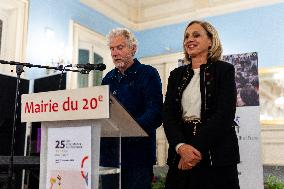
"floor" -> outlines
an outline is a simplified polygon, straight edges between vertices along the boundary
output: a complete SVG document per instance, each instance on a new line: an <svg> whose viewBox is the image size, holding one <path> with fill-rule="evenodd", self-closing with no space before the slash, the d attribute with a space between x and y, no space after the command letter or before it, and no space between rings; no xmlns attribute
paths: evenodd
<svg viewBox="0 0 284 189"><path fill-rule="evenodd" d="M274 176L275 176L280 180L283 182L284 182L284 166L270 166L264 165L263 168L264 176L264 180L266 180L266 179L269 175ZM156 175L165 176L167 172L167 166L162 166L164 167L155 167L154 170L154 174Z"/></svg>

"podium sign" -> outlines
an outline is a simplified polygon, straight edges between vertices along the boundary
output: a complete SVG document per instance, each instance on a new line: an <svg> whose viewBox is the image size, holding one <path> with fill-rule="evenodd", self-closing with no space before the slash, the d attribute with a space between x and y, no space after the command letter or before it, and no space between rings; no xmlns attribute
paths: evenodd
<svg viewBox="0 0 284 189"><path fill-rule="evenodd" d="M47 177L46 188L50 189L53 188L78 188L91 189L91 141L91 126L83 126L79 127L74 127L52 128L48 129L48 140L47 173Z"/></svg>
<svg viewBox="0 0 284 189"><path fill-rule="evenodd" d="M70 120L96 119L109 118L109 86L99 86L101 87L84 88L80 89L68 90L64 90L48 92L29 94L22 95L21 122L55 121Z"/></svg>

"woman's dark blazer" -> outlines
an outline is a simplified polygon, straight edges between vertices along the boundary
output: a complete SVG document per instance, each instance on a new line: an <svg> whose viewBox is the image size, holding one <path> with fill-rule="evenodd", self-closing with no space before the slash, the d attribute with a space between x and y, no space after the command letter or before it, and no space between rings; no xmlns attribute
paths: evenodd
<svg viewBox="0 0 284 189"><path fill-rule="evenodd" d="M234 118L236 109L236 96L235 75L234 66L228 63L221 61L216 62L208 62L207 64L201 65L200 70L201 111L201 119L203 124L201 129L198 134L193 137L189 140L188 134L183 127L181 99L183 91L190 81L194 73L191 67L191 64L177 68L170 73L164 105L163 112L163 124L166 136L169 143L168 157L167 164L171 166L176 164L176 160L179 156L176 152L175 148L178 143L186 143L191 145L197 149L203 154L209 154L210 162L211 166L222 166L236 164L240 162L238 142L234 126L235 126Z"/></svg>

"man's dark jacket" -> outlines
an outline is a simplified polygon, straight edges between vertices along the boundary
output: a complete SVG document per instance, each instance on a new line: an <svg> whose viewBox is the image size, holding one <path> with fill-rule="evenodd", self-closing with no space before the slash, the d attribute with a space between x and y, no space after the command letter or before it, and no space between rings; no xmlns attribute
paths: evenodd
<svg viewBox="0 0 284 189"><path fill-rule="evenodd" d="M146 132L150 137L130 137L122 138L121 155L122 167L151 166L156 163L156 129L162 124L162 107L163 103L162 88L160 77L156 69L148 65L141 64L137 59L134 59L134 64L130 67L122 75L116 68L110 71L103 79L102 84L110 86L110 91L124 107ZM111 160L110 156L115 156L118 154L113 153L112 139L103 139L101 149L101 161L104 161L103 166L111 166L116 164L117 162Z"/></svg>
<svg viewBox="0 0 284 189"><path fill-rule="evenodd" d="M203 154L209 154L210 164L213 166L220 166L236 164L240 162L238 142L234 126L234 119L236 108L236 93L234 67L228 63L220 61L216 62L209 62L200 66L200 81L201 103L201 119L203 123L200 132L189 140L189 135L185 132L182 116L181 96L184 90L190 81L194 73L191 67L191 64L179 67L171 72L168 81L167 91L164 104L163 113L163 124L169 144L168 159L167 163L170 166L179 162L175 159L180 157L176 152L175 148L178 143L186 143L191 145L197 149ZM187 75L189 79L185 79Z"/></svg>

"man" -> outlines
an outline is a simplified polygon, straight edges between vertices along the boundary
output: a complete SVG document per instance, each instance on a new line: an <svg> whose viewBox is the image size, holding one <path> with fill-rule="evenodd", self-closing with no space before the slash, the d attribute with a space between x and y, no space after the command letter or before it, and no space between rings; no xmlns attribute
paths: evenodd
<svg viewBox="0 0 284 189"><path fill-rule="evenodd" d="M106 74L102 82L103 85L109 85L111 92L147 133L150 137L132 137L122 138L121 151L121 189L151 189L151 181L153 174L153 166L156 161L156 129L161 125L162 119L162 105L163 101L160 77L156 69L148 65L144 65L134 58L137 48L137 42L134 36L129 30L123 28L119 28L111 31L108 36L108 43L115 68ZM113 139L102 139L101 156L101 164L104 166L113 166L113 162L109 162L108 160L110 156L114 156L111 143ZM104 189L106 183L108 189L110 184L103 180L102 184Z"/></svg>

